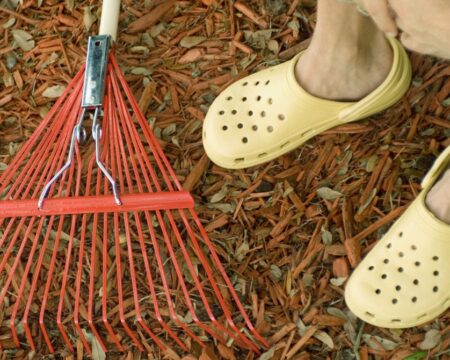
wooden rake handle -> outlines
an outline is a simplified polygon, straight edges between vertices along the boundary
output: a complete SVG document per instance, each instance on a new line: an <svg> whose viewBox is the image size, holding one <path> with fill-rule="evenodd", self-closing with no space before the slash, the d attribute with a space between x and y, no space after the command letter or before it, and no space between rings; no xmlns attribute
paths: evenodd
<svg viewBox="0 0 450 360"><path fill-rule="evenodd" d="M120 4L120 0L103 0L102 11L100 26L99 35L110 35L115 42L116 40L119 20Z"/></svg>

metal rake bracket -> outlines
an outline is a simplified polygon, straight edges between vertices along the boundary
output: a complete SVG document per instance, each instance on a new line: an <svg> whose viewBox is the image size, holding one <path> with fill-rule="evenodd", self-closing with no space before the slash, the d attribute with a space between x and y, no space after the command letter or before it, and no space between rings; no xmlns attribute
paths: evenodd
<svg viewBox="0 0 450 360"><path fill-rule="evenodd" d="M83 125L87 110L91 109L94 110L93 119L92 134L95 144L96 163L109 182L113 192L115 203L120 206L122 202L119 195L119 189L117 183L101 161L101 145L102 129L99 120L99 115L103 108L103 104L106 74L110 44L110 36L106 35L89 37L84 81L82 102L81 105L83 109L78 123L74 128L69 149L69 153L65 164L44 187L39 198L38 205L39 210L43 210L44 201L48 196L51 188L72 165L76 140L79 143L86 141L86 131Z"/></svg>
<svg viewBox="0 0 450 360"><path fill-rule="evenodd" d="M86 131L83 125L86 113L86 109L84 107L78 124L75 127L72 134L67 160L64 165L44 187L38 201L38 209L42 211L44 202L48 195L51 188L71 166L73 161L76 141L80 143L85 141L86 137ZM108 180L112 189L116 205L122 205L122 202L120 198L119 189L117 183L111 174L110 174L101 160L101 141L102 131L101 126L98 120L101 108L96 106L94 113L92 132L92 136L95 142L95 152L97 165Z"/></svg>

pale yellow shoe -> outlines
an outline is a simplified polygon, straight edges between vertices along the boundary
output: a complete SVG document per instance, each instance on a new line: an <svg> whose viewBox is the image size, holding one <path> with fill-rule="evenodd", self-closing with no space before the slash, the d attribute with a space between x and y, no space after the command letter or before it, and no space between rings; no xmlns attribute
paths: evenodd
<svg viewBox="0 0 450 360"><path fill-rule="evenodd" d="M258 72L238 81L221 93L211 106L205 119L203 130L203 142L206 152L212 161L223 167L232 169L243 168L260 164L286 153L302 144L317 134L341 124L362 119L386 109L398 101L408 89L411 81L411 66L405 50L397 40L390 39L394 55L392 68L388 76L380 86L365 98L357 102L340 102L325 100L312 96L300 87L296 80L294 72L296 64L301 54L289 61L271 68Z"/></svg>
<svg viewBox="0 0 450 360"><path fill-rule="evenodd" d="M358 266L348 281L345 292L346 303L353 313L366 322L377 326L389 328L406 328L420 325L437 317L450 307L450 226L437 218L426 208L425 201L426 195L438 178L450 164L450 146L440 156L422 183L423 190L398 220Z"/></svg>

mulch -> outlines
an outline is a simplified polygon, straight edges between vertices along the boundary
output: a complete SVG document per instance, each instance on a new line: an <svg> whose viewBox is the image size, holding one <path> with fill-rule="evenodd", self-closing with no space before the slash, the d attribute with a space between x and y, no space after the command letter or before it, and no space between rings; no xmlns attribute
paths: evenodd
<svg viewBox="0 0 450 360"><path fill-rule="evenodd" d="M272 347L259 355L209 343L208 348L189 355L181 354L179 359L278 359L450 359L450 312L423 326L404 330L381 329L363 323L350 313L343 300L345 283L352 270L420 191L420 182L435 158L450 142L450 64L428 57L411 53L414 75L413 84L403 100L387 111L364 121L341 126L321 134L296 150L264 165L244 170L229 171L212 164L205 155L201 140L201 127L209 106L217 95L231 83L251 73L288 59L306 47L315 25L314 1L304 0L209 0L185 1L148 0L140 2L124 0L116 54L125 77L156 135L165 143L164 149L182 185L194 195L197 212L237 288L257 329L268 339ZM30 136L84 61L87 36L97 32L100 7L96 1L2 0L0 6L0 171L4 171L20 145ZM34 353L25 349L8 349L0 353L0 359L63 358L84 358L81 350L75 356L62 348L54 355L47 355L44 345ZM122 359L159 358L155 354L146 356L132 348L124 354L115 353L107 357Z"/></svg>

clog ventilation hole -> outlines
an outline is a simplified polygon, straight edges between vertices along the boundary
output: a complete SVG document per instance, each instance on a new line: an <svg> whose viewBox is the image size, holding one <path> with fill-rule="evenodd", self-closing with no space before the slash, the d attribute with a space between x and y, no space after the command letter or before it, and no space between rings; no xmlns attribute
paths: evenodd
<svg viewBox="0 0 450 360"><path fill-rule="evenodd" d="M409 279L406 274L404 282L393 285L393 288L398 295L391 298L392 305L401 307L405 300L400 300L403 287L413 286L418 288L417 294L411 297L408 301L413 304L418 304L423 296L424 297L439 293L440 289L437 283L441 274L438 269L440 259L438 255L433 255L430 260L437 267L433 270L431 270L431 274L436 281L435 284L423 284L419 278ZM389 271L395 271L399 273L408 274L408 269L402 266L397 267L388 271L386 269L386 265L389 265L392 261L394 257L402 258L408 255L413 259L415 254L419 250L417 246L413 244L410 245L408 253L407 255L404 251L395 251L391 242L386 245L386 251L388 255L381 261L381 264L372 264L367 267L367 271L370 272L376 271L378 266L383 270L380 276L382 282L389 279ZM410 264L411 267L419 268L424 265L419 260L413 260ZM381 297L384 295L382 288L377 288L373 290L376 295ZM390 320L394 323L402 322L399 318ZM428 313L424 313L417 317L417 319L424 318ZM450 302L450 298L446 298L443 303L444 304ZM375 315L369 312L365 314L371 317L375 317ZM399 238L403 237L403 232L398 233ZM428 293L422 292L428 287ZM423 286L422 287L419 292L419 285Z"/></svg>
<svg viewBox="0 0 450 360"><path fill-rule="evenodd" d="M253 134L259 131L264 131L269 134L274 132L278 121L282 121L286 120L286 115L282 113L276 115L275 122L270 122L267 111L244 110L244 111L238 110L238 106L235 108L228 112L224 110L219 110L218 114L220 118L224 119L221 131L226 132L230 130L232 126L236 126L238 130L242 130L243 133L240 141L244 144L248 144L251 140L251 134L245 134L246 130L251 130ZM256 95L254 100L258 103L267 103L267 105L273 105L274 101L272 97L265 98L260 95ZM236 124L240 116L245 116L252 119L254 124L244 125L244 122L239 122ZM270 84L270 79L264 82L260 81L256 81L252 84L256 87L262 85L266 86ZM237 102L245 103L250 100L249 95L240 97ZM235 163L243 162L246 158L234 158ZM246 81L241 84L242 88L251 85L249 81ZM227 96L224 100L229 101L234 100L234 96ZM258 158L262 158L268 155L264 152L259 154L258 153ZM281 150L289 144L289 141L280 145ZM264 121L265 125L261 125L261 121ZM245 121L246 124L252 121Z"/></svg>

